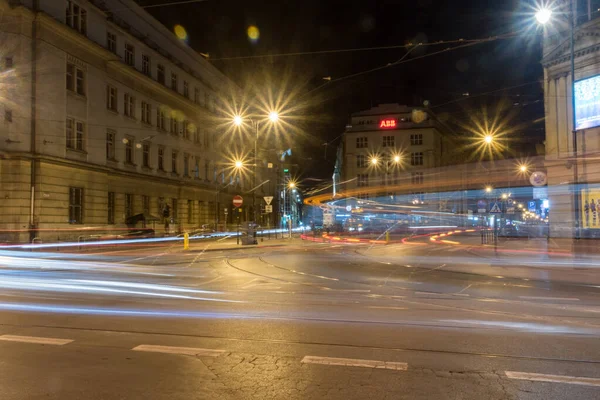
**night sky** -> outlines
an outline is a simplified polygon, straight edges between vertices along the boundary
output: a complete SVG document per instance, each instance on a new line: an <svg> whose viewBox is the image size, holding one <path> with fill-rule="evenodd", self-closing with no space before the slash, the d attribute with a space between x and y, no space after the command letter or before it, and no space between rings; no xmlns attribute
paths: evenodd
<svg viewBox="0 0 600 400"><path fill-rule="evenodd" d="M229 0L209 0L201 2L150 7L146 9L171 30L177 23L187 28L189 45L197 51L210 54L210 60L249 94L249 99L280 95L288 99L289 119L294 126L289 135L294 136L293 149L296 160L313 159L304 163L303 176L330 177L335 159L335 148L351 113L382 103L396 103L421 106L426 99L436 116L447 123L461 140L468 141L474 120L481 120L484 114L502 124L511 150L506 157L533 155L531 143L541 143L544 138L541 54L541 32L533 27L532 1L502 0L498 1L480 0L437 1L429 0L400 1L314 0L269 2ZM224 60L220 58L272 55L284 53L366 48L405 45L409 43L429 44L410 49L401 48ZM433 54L468 42L429 45L439 41L479 39L510 34L519 31L523 33L511 37ZM251 24L259 28L260 38L254 42L248 39L247 29ZM164 4L182 0L138 0L141 6ZM401 59L406 62L368 73L360 73ZM323 77L331 77L329 84Z"/></svg>

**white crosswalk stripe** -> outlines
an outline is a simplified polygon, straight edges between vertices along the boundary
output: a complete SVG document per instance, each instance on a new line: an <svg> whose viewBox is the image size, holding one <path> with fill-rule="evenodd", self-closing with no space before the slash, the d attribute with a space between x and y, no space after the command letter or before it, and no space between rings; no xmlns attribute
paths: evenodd
<svg viewBox="0 0 600 400"><path fill-rule="evenodd" d="M535 381L563 383L570 384L592 386L600 386L600 379L598 378L579 377L569 376L555 375L532 373L521 372L511 371L505 371L506 376L511 379Z"/></svg>
<svg viewBox="0 0 600 400"><path fill-rule="evenodd" d="M335 366L359 367L379 369L400 370L407 370L409 364L401 362L392 362L373 360L354 359L311 356L305 356L301 362L305 364L315 364Z"/></svg>
<svg viewBox="0 0 600 400"><path fill-rule="evenodd" d="M173 354L178 354L199 356L212 357L217 357L225 352L225 350L207 349L202 348L180 347L169 346L151 345L140 345L133 348L134 351L153 352Z"/></svg>
<svg viewBox="0 0 600 400"><path fill-rule="evenodd" d="M69 339L52 338L42 337L23 336L13 335L1 335L0 340L5 341L19 342L26 343L42 344L55 345L64 345L73 342L73 340Z"/></svg>

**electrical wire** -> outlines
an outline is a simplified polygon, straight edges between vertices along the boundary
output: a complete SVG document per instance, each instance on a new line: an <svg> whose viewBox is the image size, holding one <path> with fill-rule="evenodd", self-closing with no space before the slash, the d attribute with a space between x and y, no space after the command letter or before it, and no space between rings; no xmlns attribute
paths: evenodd
<svg viewBox="0 0 600 400"><path fill-rule="evenodd" d="M314 51L283 53L260 55L209 58L210 61L238 60L245 59L262 58L295 56L310 55L329 54L353 52L364 51L387 50L394 49L409 48L417 46L435 46L447 44L468 43L479 43L488 42L492 40L509 38L517 35L519 33L511 33L503 35L477 39L459 39L433 42L429 43L410 43L399 45L382 46L344 49L337 49Z"/></svg>

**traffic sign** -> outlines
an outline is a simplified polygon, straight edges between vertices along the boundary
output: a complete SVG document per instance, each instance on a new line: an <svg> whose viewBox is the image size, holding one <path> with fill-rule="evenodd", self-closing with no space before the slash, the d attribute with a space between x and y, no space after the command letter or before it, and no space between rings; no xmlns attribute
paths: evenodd
<svg viewBox="0 0 600 400"><path fill-rule="evenodd" d="M486 213L487 209L487 202L484 200L479 200L477 203L478 214L479 213Z"/></svg>
<svg viewBox="0 0 600 400"><path fill-rule="evenodd" d="M489 213L500 213L502 212L500 206L499 207L498 203L494 203L490 209Z"/></svg>
<svg viewBox="0 0 600 400"><path fill-rule="evenodd" d="M273 206L271 205L266 205L265 208L265 213L272 213L273 209Z"/></svg>
<svg viewBox="0 0 600 400"><path fill-rule="evenodd" d="M243 203L243 198L241 196L237 195L233 197L233 205L236 207L241 207Z"/></svg>
<svg viewBox="0 0 600 400"><path fill-rule="evenodd" d="M273 196L264 196L264 200L268 206L269 205L270 205L273 199Z"/></svg>
<svg viewBox="0 0 600 400"><path fill-rule="evenodd" d="M532 201L528 201L528 210L531 212L535 212L537 208L537 204L535 200L530 200Z"/></svg>

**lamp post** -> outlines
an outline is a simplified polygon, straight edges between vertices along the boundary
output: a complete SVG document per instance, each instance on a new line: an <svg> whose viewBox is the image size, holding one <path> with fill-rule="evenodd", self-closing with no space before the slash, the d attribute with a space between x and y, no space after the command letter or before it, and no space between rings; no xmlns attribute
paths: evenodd
<svg viewBox="0 0 600 400"><path fill-rule="evenodd" d="M255 224L257 220L256 195L255 191L257 187L257 176L258 156L257 151L259 135L259 121L248 119L250 123L254 129L255 133L253 162L253 189L252 193L253 205L253 217ZM279 115L277 111L272 111L268 113L268 118L271 123L277 123L279 120ZM234 125L240 127L244 124L244 119L241 115L236 115L233 119Z"/></svg>
<svg viewBox="0 0 600 400"><path fill-rule="evenodd" d="M569 17L570 37L570 67L571 83L572 131L573 165L573 179L572 192L574 207L575 239L580 239L580 197L578 187L578 147L575 108L575 94L574 90L575 78L575 54L574 50L575 42L574 36L575 28L576 6L574 1L570 0L570 13ZM544 8L536 11L535 18L539 24L544 25L551 21L552 15L552 9Z"/></svg>
<svg viewBox="0 0 600 400"><path fill-rule="evenodd" d="M383 156L383 162L385 167L384 178L385 178L384 182L384 186L387 187L388 183L388 178L390 167L390 163L393 163L395 167L399 166L402 160L400 154L394 154L390 156L391 161L389 161ZM374 168L378 168L380 161L381 161L378 155L373 155L369 161L370 165ZM387 195L387 190L385 194Z"/></svg>

